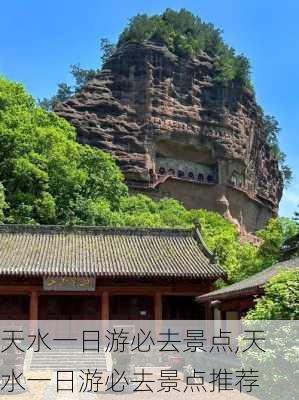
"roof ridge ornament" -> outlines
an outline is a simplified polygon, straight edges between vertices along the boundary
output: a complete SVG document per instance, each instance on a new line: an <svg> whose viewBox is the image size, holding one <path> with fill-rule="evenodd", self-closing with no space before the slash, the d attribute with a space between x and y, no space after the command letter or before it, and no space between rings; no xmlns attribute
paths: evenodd
<svg viewBox="0 0 299 400"><path fill-rule="evenodd" d="M204 253L214 264L218 264L218 260L219 262L217 255L210 250L204 240L201 233L202 231L201 225L199 221L197 220L195 221L194 222L194 237L199 245L201 249Z"/></svg>

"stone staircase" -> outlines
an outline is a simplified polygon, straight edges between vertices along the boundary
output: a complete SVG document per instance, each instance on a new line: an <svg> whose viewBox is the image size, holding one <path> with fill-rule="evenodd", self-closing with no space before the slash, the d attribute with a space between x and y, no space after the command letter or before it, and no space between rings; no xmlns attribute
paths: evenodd
<svg viewBox="0 0 299 400"><path fill-rule="evenodd" d="M91 351L83 353L81 349L53 349L50 351L32 352L28 357L28 369L33 370L70 370L74 371L91 369L90 370L106 371L109 370L110 358L111 357L110 353L105 353L102 347L99 352L91 352Z"/></svg>

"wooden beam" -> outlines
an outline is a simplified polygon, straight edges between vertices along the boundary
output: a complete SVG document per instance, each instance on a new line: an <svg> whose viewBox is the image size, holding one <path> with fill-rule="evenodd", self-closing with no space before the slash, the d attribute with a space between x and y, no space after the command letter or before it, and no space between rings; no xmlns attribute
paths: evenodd
<svg viewBox="0 0 299 400"><path fill-rule="evenodd" d="M38 295L36 291L32 291L30 295L30 320L38 320Z"/></svg>
<svg viewBox="0 0 299 400"><path fill-rule="evenodd" d="M163 285L158 281L149 281L148 283L138 284L134 284L133 282L123 283L119 283L117 282L113 285L106 282L97 281L97 286L95 291L91 292L84 291L76 292L78 291L66 292L60 291L58 292L44 291L41 284L32 284L26 281L21 283L15 282L11 284L8 278L3 285L3 278L0 284L0 295L29 294L33 291L36 291L39 295L44 294L48 296L53 295L86 296L101 296L103 291L107 291L111 294L116 295L145 295L154 296L158 290L162 295L191 296L197 296L210 291L214 288L206 283L200 282L197 284L189 284L178 282L174 282L168 285Z"/></svg>
<svg viewBox="0 0 299 400"><path fill-rule="evenodd" d="M107 291L103 291L101 297L101 319L104 320L109 320L110 315L109 304L109 292Z"/></svg>
<svg viewBox="0 0 299 400"><path fill-rule="evenodd" d="M203 291L201 287L195 288L189 288L184 286L178 285L177 287L173 286L168 287L166 286L155 286L152 282L145 286L138 287L130 286L125 287L111 286L106 286L104 289L110 293L114 295L154 295L158 291L164 295L189 296L199 296ZM95 291L91 292L87 291L45 291L40 287L36 287L28 285L11 286L5 285L0 285L0 295L7 295L30 294L34 290L37 294L41 294L49 296L52 295L89 296L98 296L102 294L103 290L103 287L98 287Z"/></svg>

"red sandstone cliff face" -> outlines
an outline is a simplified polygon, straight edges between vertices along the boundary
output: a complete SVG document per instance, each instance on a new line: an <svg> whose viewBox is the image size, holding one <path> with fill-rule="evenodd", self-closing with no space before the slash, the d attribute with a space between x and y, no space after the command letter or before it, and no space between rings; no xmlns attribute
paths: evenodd
<svg viewBox="0 0 299 400"><path fill-rule="evenodd" d="M215 70L212 58L204 55L196 61L179 59L164 47L152 44L144 45L128 44L116 51L97 78L91 81L77 94L65 102L58 105L55 111L76 127L79 142L86 143L112 153L123 171L130 186L137 187L151 188L161 181L161 175L165 165L174 165L177 159L178 169L187 168L196 170L196 175L193 179L197 181L197 165L213 169L215 175L209 183L236 187L251 198L261 202L275 213L282 194L282 181L278 166L265 142L260 111L252 95L239 87L222 88L214 82ZM177 180L187 179L192 182L192 172ZM177 177L177 171L172 166L171 173Z"/></svg>

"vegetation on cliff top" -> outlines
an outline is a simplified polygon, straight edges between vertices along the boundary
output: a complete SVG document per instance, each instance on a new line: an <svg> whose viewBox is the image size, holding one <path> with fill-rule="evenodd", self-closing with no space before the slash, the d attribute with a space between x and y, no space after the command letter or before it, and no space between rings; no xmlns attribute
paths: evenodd
<svg viewBox="0 0 299 400"><path fill-rule="evenodd" d="M39 102L42 107L48 110L52 110L59 101L63 101L82 88L86 82L100 72L102 66L117 49L122 45L129 42L138 43L145 43L149 41L154 41L163 44L172 52L181 58L195 58L205 53L214 59L215 71L214 82L225 86L234 85L245 87L253 93L253 87L250 80L250 63L247 57L242 54L238 55L233 48L229 46L223 41L220 30L215 28L213 24L204 22L198 17L194 15L185 9L179 11L175 11L171 9L167 9L162 15L149 16L145 14L139 14L130 19L129 23L120 35L117 45L112 43L107 39L103 37L100 41L100 45L101 55L98 69L82 69L79 64L71 65L70 71L73 76L76 84L72 87L64 83L59 83L57 94L49 99L45 98Z"/></svg>
<svg viewBox="0 0 299 400"><path fill-rule="evenodd" d="M148 41L157 41L163 44L173 53L180 57L199 57L203 52L216 59L215 63L216 69L215 81L225 85L236 83L253 91L250 79L250 64L248 59L243 55L237 55L233 48L225 44L222 38L220 30L216 28L210 23L205 23L201 19L185 9L179 11L175 11L171 9L166 9L164 13L160 15L149 16L145 14L140 14L130 19L129 23L120 36L117 46L130 42L144 43Z"/></svg>
<svg viewBox="0 0 299 400"><path fill-rule="evenodd" d="M213 24L203 22L199 17L184 9L177 11L170 9L166 9L164 13L160 15L149 16L145 14L140 14L130 19L129 24L120 35L117 47L129 42L144 43L151 41L157 41L163 44L173 53L179 57L188 58L195 58L205 53L215 59L214 63L216 72L213 80L218 84L229 87L239 86L247 89L252 93L254 92L250 77L250 62L246 56L236 54L235 50L224 42L221 30L215 28ZM286 156L280 149L278 140L280 129L278 123L274 116L263 115L263 122L266 140L270 148L273 157L278 161L282 175L285 184L289 184L292 179L292 172L286 161ZM113 52L113 47L109 47L105 54L108 56Z"/></svg>
<svg viewBox="0 0 299 400"><path fill-rule="evenodd" d="M101 39L100 44L101 50L100 65L103 65L120 46L126 43L145 43L149 41L154 41L165 45L172 52L181 58L195 58L205 53L213 58L215 67L214 80L215 84L227 87L240 87L246 88L253 93L253 87L250 80L250 64L248 59L243 55L236 54L235 50L224 42L219 29L215 28L213 24L204 22L185 9L178 11L168 9L161 15L149 16L145 14L140 14L130 19L127 26L120 35L117 45L112 44L106 39ZM79 64L71 65L70 70L75 82L73 87L63 82L58 84L57 93L50 98L45 98L39 101L39 105L46 110L51 111L58 103L66 100L82 88L86 83L100 72L101 68L95 69L82 69ZM286 156L280 149L278 140L280 129L277 121L274 117L265 115L261 109L265 135L265 139L269 146L273 156L278 162L284 183L288 185L292 179L292 171L286 162Z"/></svg>

